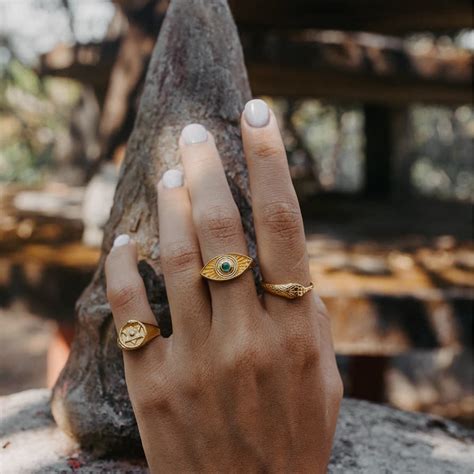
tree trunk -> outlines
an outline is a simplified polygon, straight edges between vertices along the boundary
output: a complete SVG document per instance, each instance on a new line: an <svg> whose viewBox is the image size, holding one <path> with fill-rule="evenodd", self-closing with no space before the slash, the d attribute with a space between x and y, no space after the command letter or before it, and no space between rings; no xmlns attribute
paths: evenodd
<svg viewBox="0 0 474 474"><path fill-rule="evenodd" d="M112 159L117 148L125 144L131 133L136 115L138 103L142 92L145 75L156 38L162 24L169 0L147 0L135 3L128 1L116 1L128 22L128 28L121 42L108 82L107 91L100 120L99 131L101 150L100 161Z"/></svg>
<svg viewBox="0 0 474 474"><path fill-rule="evenodd" d="M226 0L172 0L151 60L140 107L122 168L110 218L106 226L100 261L92 281L77 304L77 332L67 364L53 392L52 408L55 419L62 429L73 435L82 445L103 453L125 450L129 454L140 449L140 440L125 384L121 353L116 344L116 334L106 296L104 262L115 237L122 233L129 233L137 243L139 251L139 270L144 279L150 303L165 336L171 335L172 329L161 266L155 187L164 170L178 166L177 142L182 127L191 122L201 122L215 135L234 198L240 210L249 245L250 256L256 256L247 175L241 144L239 125L241 111L250 94L239 37Z"/></svg>

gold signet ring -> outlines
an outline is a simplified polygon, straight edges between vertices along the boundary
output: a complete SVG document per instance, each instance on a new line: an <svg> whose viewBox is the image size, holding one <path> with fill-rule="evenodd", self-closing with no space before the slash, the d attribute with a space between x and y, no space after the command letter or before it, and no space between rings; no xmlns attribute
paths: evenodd
<svg viewBox="0 0 474 474"><path fill-rule="evenodd" d="M145 323L135 320L129 320L121 327L118 334L117 343L119 347L123 350L129 351L136 350L145 346L149 342L161 334L159 327L155 325Z"/></svg>
<svg viewBox="0 0 474 474"><path fill-rule="evenodd" d="M275 284L267 283L261 283L264 290L271 294L289 299L295 299L303 296L314 288L313 282L306 287L298 283Z"/></svg>
<svg viewBox="0 0 474 474"><path fill-rule="evenodd" d="M205 265L201 271L201 276L207 279L215 281L221 281L230 280L236 278L246 271L253 263L253 259L247 256L235 253L223 255L214 257Z"/></svg>

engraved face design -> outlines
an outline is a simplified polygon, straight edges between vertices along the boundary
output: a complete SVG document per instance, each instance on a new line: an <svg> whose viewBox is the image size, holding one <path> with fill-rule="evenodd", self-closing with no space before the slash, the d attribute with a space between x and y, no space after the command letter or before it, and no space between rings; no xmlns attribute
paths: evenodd
<svg viewBox="0 0 474 474"><path fill-rule="evenodd" d="M126 323L121 329L119 336L119 341L122 346L128 349L135 349L141 346L141 345L145 339L147 332L145 326L140 322L135 320L131 320Z"/></svg>
<svg viewBox="0 0 474 474"><path fill-rule="evenodd" d="M275 295L284 297L288 299L293 299L304 296L307 293L312 290L314 286L312 282L308 287L306 287L298 283L276 284L271 284L263 283L262 285L266 291Z"/></svg>
<svg viewBox="0 0 474 474"><path fill-rule="evenodd" d="M306 292L305 287L299 284L293 284L288 290L289 295L293 298L295 298L303 296L305 293Z"/></svg>

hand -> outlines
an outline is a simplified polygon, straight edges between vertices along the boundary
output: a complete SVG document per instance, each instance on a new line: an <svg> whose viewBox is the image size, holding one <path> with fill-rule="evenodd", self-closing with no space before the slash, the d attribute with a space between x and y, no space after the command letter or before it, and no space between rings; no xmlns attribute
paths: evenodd
<svg viewBox="0 0 474 474"><path fill-rule="evenodd" d="M342 392L342 386L332 346L329 319L323 304L312 292L292 301L270 294L258 297L252 272L247 271L237 278L226 282L206 281L200 275L201 266L215 256L230 253L248 254L239 213L230 191L212 135L198 124L184 128L179 144L186 178L177 170L167 171L158 186L158 197L161 261L173 323L173 335L167 339L158 337L136 351L124 353L126 381L148 463L153 472L176 473L204 472L219 473L244 472L324 473L329 460ZM264 280L273 283L298 282L307 286L311 280L302 217L290 177L285 151L275 117L263 101L252 101L246 106L241 126L250 179L259 262ZM111 252L106 265L107 291L117 329L131 318L156 325L137 267L135 243L122 235Z"/></svg>

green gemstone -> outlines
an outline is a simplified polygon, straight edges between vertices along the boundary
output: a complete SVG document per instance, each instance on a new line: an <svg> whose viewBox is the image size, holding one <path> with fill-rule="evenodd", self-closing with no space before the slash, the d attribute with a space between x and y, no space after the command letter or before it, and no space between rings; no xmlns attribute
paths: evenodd
<svg viewBox="0 0 474 474"><path fill-rule="evenodd" d="M221 264L221 270L226 273L230 272L232 267L230 263L226 261Z"/></svg>

